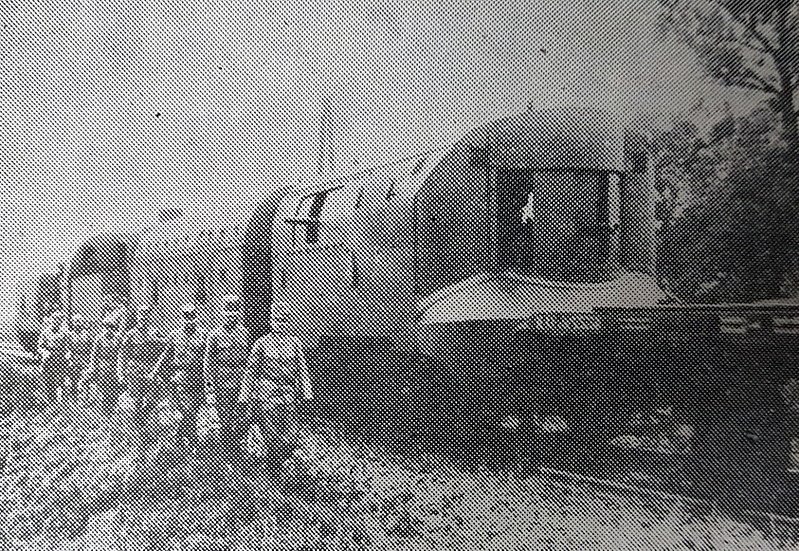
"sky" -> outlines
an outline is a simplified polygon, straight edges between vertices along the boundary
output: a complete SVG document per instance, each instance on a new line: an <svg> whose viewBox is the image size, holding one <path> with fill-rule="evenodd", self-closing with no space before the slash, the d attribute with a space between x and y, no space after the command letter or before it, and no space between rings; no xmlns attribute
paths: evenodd
<svg viewBox="0 0 799 551"><path fill-rule="evenodd" d="M139 230L149 225L160 208L173 207L223 214L252 203L278 184L313 178L316 161L322 105L327 100L332 112L334 162L328 173L338 174L446 144L477 124L525 109L529 102L542 107L566 104L606 107L643 120L661 120L718 94L681 47L657 38L654 0L633 3L625 0L436 0L417 2L386 0L283 1L237 0L2 0L1 13L0 167L3 171L0 304L0 318L8 312L20 274L52 268L89 236L104 231Z"/></svg>

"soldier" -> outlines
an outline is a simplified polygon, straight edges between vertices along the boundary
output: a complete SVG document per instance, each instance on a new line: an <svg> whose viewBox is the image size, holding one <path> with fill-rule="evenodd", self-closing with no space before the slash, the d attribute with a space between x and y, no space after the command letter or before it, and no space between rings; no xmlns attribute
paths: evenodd
<svg viewBox="0 0 799 551"><path fill-rule="evenodd" d="M70 384L69 385L72 397L77 398L81 389L80 381L83 373L88 369L90 360L91 350L93 346L93 337L86 324L84 319L81 315L77 314L72 317L72 325L73 329L70 334L69 361L69 368L68 375Z"/></svg>
<svg viewBox="0 0 799 551"><path fill-rule="evenodd" d="M218 410L221 424L221 445L229 460L237 455L240 448L242 410L238 397L248 354L248 331L238 322L238 297L230 295L224 298L224 324L210 332L207 340L203 362L203 371L208 403L215 404Z"/></svg>
<svg viewBox="0 0 799 551"><path fill-rule="evenodd" d="M119 331L119 320L110 314L103 319L103 327L94 341L89 360L89 365L82 375L80 386L84 392L88 391L89 384L93 383L97 386L101 394L101 408L107 416L112 414L117 402L119 387L117 377L117 363L121 341L121 335Z"/></svg>
<svg viewBox="0 0 799 551"><path fill-rule="evenodd" d="M150 326L149 320L151 312L149 307L143 306L137 310L136 323L134 327L125 334L120 345L117 366L117 374L119 383L124 386L133 401L134 406L133 421L134 426L144 431L147 425L149 410L152 401L154 388L151 376L164 349L165 342ZM141 436L145 436L147 432L141 432Z"/></svg>
<svg viewBox="0 0 799 551"><path fill-rule="evenodd" d="M116 318L120 330L125 331L128 327L128 313L123 299L117 294L105 295L104 302L104 315L110 315Z"/></svg>
<svg viewBox="0 0 799 551"><path fill-rule="evenodd" d="M277 467L299 444L298 408L306 401L312 399L311 385L301 341L286 330L286 318L282 310L275 308L272 315L272 329L256 341L250 354L242 390L246 395L242 398L248 401L251 414L251 422L258 425L264 438L267 458Z"/></svg>
<svg viewBox="0 0 799 551"><path fill-rule="evenodd" d="M67 366L69 347L69 333L65 323L65 314L60 311L55 311L45 325L40 336L37 348L41 363L40 369L42 386L46 403L54 403L58 401L58 388L63 386L67 371Z"/></svg>
<svg viewBox="0 0 799 551"><path fill-rule="evenodd" d="M197 439L196 421L197 413L203 399L203 358L206 341L206 332L198 326L195 305L187 304L182 308L183 320L183 327L170 334L165 349L158 362L153 378L167 385L174 403L180 410L182 418L178 431L178 435L181 445L185 441L192 450L196 449Z"/></svg>

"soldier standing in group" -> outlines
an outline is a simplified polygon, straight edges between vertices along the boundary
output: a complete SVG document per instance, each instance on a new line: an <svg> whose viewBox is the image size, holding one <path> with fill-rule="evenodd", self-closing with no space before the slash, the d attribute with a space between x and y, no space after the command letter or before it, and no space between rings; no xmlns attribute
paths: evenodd
<svg viewBox="0 0 799 551"><path fill-rule="evenodd" d="M77 399L81 389L80 381L83 373L88 369L90 360L91 350L93 346L93 337L86 324L84 319L81 315L77 314L72 317L72 330L70 334L69 361L69 384L72 398Z"/></svg>
<svg viewBox="0 0 799 551"><path fill-rule="evenodd" d="M183 326L169 335L165 349L152 376L166 385L174 402L183 416L177 433L180 443L186 442L191 450L196 449L197 441L196 419L198 410L204 397L203 378L203 358L206 341L206 332L198 326L195 305L187 304L182 308Z"/></svg>
<svg viewBox="0 0 799 551"><path fill-rule="evenodd" d="M117 321L120 331L124 331L128 329L128 313L124 302L120 296L116 294L105 295L104 305L103 309L106 316L113 316Z"/></svg>
<svg viewBox="0 0 799 551"><path fill-rule="evenodd" d="M301 342L287 330L285 313L280 309L274 309L271 320L271 330L256 341L249 356L248 364L242 389L249 396L243 396L250 408L250 422L258 425L264 440L266 457L273 467L279 466L299 445L299 433L298 410L308 400L312 399L311 385Z"/></svg>
<svg viewBox="0 0 799 551"><path fill-rule="evenodd" d="M107 415L111 415L115 408L118 396L119 386L117 378L117 363L121 341L121 335L119 331L119 320L110 314L103 319L103 327L94 341L89 360L89 366L82 376L80 386L84 392L88 392L90 383L96 384L101 394L101 405L103 412Z"/></svg>
<svg viewBox="0 0 799 551"><path fill-rule="evenodd" d="M164 349L164 341L150 326L149 320L151 311L149 307L143 306L138 309L135 327L125 334L120 345L117 366L117 374L119 383L127 390L133 402L133 426L141 431L142 445L146 443L148 415L152 404L154 386L151 376Z"/></svg>
<svg viewBox="0 0 799 551"><path fill-rule="evenodd" d="M70 336L65 323L65 314L60 311L55 311L45 325L39 339L37 349L41 361L40 370L44 397L47 403L56 403L58 399L58 388L63 386L67 371L67 366Z"/></svg>
<svg viewBox="0 0 799 551"><path fill-rule="evenodd" d="M225 297L223 324L210 332L207 340L203 362L203 371L208 403L216 404L221 424L221 444L229 460L238 454L240 449L242 410L239 400L240 387L248 356L248 331L238 322L238 297L232 295Z"/></svg>

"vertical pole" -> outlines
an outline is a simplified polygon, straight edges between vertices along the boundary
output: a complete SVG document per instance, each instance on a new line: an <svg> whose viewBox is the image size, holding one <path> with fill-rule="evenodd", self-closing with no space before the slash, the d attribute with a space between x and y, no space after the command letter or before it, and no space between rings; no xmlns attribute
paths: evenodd
<svg viewBox="0 0 799 551"><path fill-rule="evenodd" d="M319 138L317 156L317 176L321 179L322 174L323 160L323 156L325 136L324 123L325 125L325 115L324 98L323 103L321 107L320 115Z"/></svg>
<svg viewBox="0 0 799 551"><path fill-rule="evenodd" d="M66 303L62 305L62 309L65 313L67 317L67 325L72 328L73 305L72 300L72 292L71 269L70 263L68 261L66 269L64 264L59 264L60 280L60 295Z"/></svg>
<svg viewBox="0 0 799 551"><path fill-rule="evenodd" d="M335 172L334 167L334 155L332 109L330 99L328 96L326 106L326 128L327 134L326 138L327 158L327 177L332 178Z"/></svg>
<svg viewBox="0 0 799 551"><path fill-rule="evenodd" d="M787 442L787 448L788 454L786 470L789 475L795 478L799 473L799 436L796 431L797 421L799 418L799 380L791 377L782 377L780 392L785 413L784 432L784 438Z"/></svg>
<svg viewBox="0 0 799 551"><path fill-rule="evenodd" d="M332 167L332 138L330 97L326 95L323 99L320 118L319 149L317 163L317 175L320 180L324 179L326 175L326 170L329 171Z"/></svg>

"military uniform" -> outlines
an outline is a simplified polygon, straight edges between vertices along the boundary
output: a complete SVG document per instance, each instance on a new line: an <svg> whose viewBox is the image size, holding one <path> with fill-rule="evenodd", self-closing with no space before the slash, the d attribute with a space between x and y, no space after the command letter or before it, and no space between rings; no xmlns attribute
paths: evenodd
<svg viewBox="0 0 799 551"><path fill-rule="evenodd" d="M125 307L121 305L117 305L110 310L107 315L114 319L116 322L120 331L124 331L130 327L129 322L129 317L128 312Z"/></svg>
<svg viewBox="0 0 799 551"><path fill-rule="evenodd" d="M172 396L183 416L179 430L179 436L188 440L191 445L195 445L197 436L196 425L197 412L202 402L204 395L203 372L203 359L206 341L206 332L199 328L188 330L184 327L175 331L169 335L164 353L160 361L157 375L170 388Z"/></svg>
<svg viewBox="0 0 799 551"><path fill-rule="evenodd" d="M153 393L153 386L151 376L165 347L165 342L156 331L147 327L136 326L125 334L120 345L117 372L119 382L125 387L134 403L134 423L141 427L145 427Z"/></svg>
<svg viewBox="0 0 799 551"><path fill-rule="evenodd" d="M70 340L69 377L73 395L77 396L79 389L79 381L85 371L89 368L91 352L93 347L94 341L92 334L88 329L82 327L74 330L70 333Z"/></svg>
<svg viewBox="0 0 799 551"><path fill-rule="evenodd" d="M267 448L266 452L271 459L280 462L299 445L299 428L297 416L297 408L300 403L312 398L311 386L301 342L296 337L286 334L272 332L266 334L256 341L249 356L248 367L242 389L243 398L248 402L251 413L251 422L259 425Z"/></svg>
<svg viewBox="0 0 799 551"><path fill-rule="evenodd" d="M57 400L57 388L63 385L67 372L67 367L70 337L68 330L59 317L54 316L41 333L38 345L38 349L41 360L41 372L43 391L47 402L52 403Z"/></svg>
<svg viewBox="0 0 799 551"><path fill-rule="evenodd" d="M102 409L107 414L111 414L114 410L118 396L119 388L117 373L117 364L121 342L121 335L109 324L103 328L94 341L90 357L89 368L83 373L81 386L86 389L89 382L95 382L102 395Z"/></svg>
<svg viewBox="0 0 799 551"><path fill-rule="evenodd" d="M114 319L120 331L124 331L129 328L128 310L120 297L108 295L105 298L106 302L104 306L104 318Z"/></svg>
<svg viewBox="0 0 799 551"><path fill-rule="evenodd" d="M241 417L243 412L238 399L243 373L245 369L249 350L247 329L238 323L231 324L227 323L217 328L209 333L206 345L203 369L206 391L209 395L214 393L221 424L221 443L228 454L235 454L239 448L239 441L242 435ZM237 313L228 310L228 315Z"/></svg>

